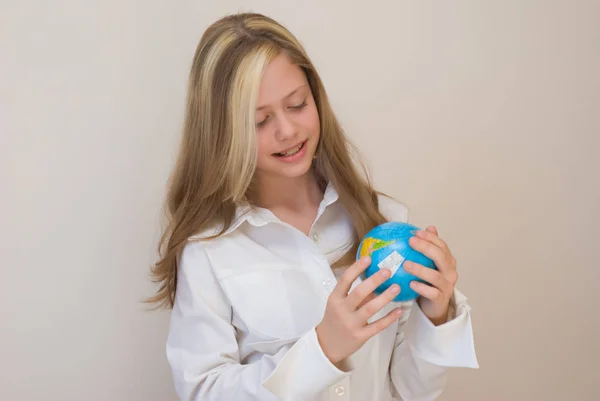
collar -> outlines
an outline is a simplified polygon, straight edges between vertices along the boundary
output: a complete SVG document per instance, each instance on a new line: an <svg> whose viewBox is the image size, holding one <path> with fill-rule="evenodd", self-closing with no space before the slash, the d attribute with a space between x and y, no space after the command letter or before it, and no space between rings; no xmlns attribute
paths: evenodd
<svg viewBox="0 0 600 401"><path fill-rule="evenodd" d="M236 207L235 216L231 225L222 235L228 234L239 228L243 223L247 222L253 226L258 227L275 222L282 222L268 209L255 206L245 203L241 203ZM339 197L338 193L330 181L326 187L322 201L320 203L316 219L320 217L328 206L337 201ZM199 234L194 235L189 239L199 239L216 234L220 231L220 227L212 227Z"/></svg>

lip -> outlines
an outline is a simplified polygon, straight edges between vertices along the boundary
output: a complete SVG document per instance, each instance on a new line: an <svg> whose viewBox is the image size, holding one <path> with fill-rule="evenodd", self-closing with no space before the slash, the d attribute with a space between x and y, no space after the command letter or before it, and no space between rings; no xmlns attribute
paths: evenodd
<svg viewBox="0 0 600 401"><path fill-rule="evenodd" d="M288 149L292 149L301 144L303 144L302 148L295 154L291 156L276 156L274 153L273 155L277 160L288 163L295 162L302 159L306 155L307 151L307 144L308 140L305 140Z"/></svg>
<svg viewBox="0 0 600 401"><path fill-rule="evenodd" d="M283 153L288 151L289 150L294 149L300 145L306 142L308 140L304 140L304 141L299 142L295 144L295 145L288 148L280 152L275 152L278 153Z"/></svg>

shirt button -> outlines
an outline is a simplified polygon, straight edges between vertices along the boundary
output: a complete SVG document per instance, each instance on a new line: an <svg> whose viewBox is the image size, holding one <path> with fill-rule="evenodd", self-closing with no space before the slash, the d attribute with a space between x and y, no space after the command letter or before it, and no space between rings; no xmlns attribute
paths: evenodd
<svg viewBox="0 0 600 401"><path fill-rule="evenodd" d="M319 240L319 235L316 233L315 232L312 236L312 238L314 242L318 242Z"/></svg>
<svg viewBox="0 0 600 401"><path fill-rule="evenodd" d="M339 386L334 389L335 394L339 396L343 396L345 393L344 387L343 386Z"/></svg>
<svg viewBox="0 0 600 401"><path fill-rule="evenodd" d="M322 281L322 285L327 288L331 285L332 281L331 279L326 279Z"/></svg>

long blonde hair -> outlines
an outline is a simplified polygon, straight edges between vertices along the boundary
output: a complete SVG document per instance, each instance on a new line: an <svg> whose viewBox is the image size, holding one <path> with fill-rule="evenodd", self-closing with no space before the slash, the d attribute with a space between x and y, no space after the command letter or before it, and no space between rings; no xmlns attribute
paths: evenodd
<svg viewBox="0 0 600 401"><path fill-rule="evenodd" d="M354 260L359 239L375 226L386 221L378 209L377 193L371 186L364 164L360 170L355 162L358 153L346 137L332 110L320 77L301 44L285 27L265 16L253 13L243 13L224 17L210 26L204 33L196 50L190 73L183 135L178 157L169 185L166 204L167 224L159 245L160 259L152 269L153 281L159 284L158 292L146 301L167 308L173 307L177 285L177 259L190 237L217 223L222 227L219 235L228 229L234 220L236 205L249 199L248 193L256 166L257 149L256 145L255 110L262 73L271 60L283 52L306 74L319 114L321 130L316 159L313 165L317 178L322 186L330 181L339 193L339 199L350 213L354 229L354 237L349 251L333 265L344 265Z"/></svg>

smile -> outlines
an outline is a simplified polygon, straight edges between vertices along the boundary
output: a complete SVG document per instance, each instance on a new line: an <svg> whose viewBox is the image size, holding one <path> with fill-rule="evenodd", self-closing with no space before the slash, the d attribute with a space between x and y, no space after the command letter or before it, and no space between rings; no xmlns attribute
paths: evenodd
<svg viewBox="0 0 600 401"><path fill-rule="evenodd" d="M282 157L287 157L292 156L298 153L304 146L306 142L307 141L304 141L296 146L287 150L278 153L274 153L275 156Z"/></svg>

